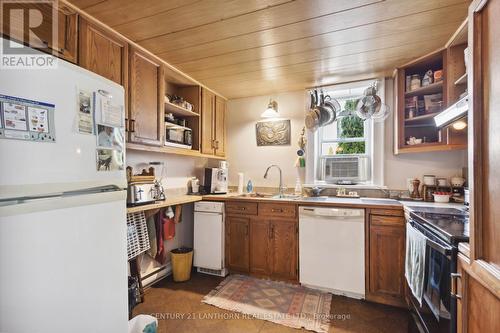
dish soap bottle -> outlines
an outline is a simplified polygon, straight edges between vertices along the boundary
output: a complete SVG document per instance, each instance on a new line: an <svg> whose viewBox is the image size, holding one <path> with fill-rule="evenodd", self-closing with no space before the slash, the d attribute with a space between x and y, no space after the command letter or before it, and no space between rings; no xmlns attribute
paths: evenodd
<svg viewBox="0 0 500 333"><path fill-rule="evenodd" d="M246 190L247 188L247 193L252 193L253 191L253 185L251 180L249 180L247 184Z"/></svg>

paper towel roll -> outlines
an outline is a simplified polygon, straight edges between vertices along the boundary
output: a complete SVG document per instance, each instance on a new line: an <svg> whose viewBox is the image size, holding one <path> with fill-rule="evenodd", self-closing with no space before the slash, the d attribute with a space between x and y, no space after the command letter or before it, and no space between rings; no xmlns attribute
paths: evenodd
<svg viewBox="0 0 500 333"><path fill-rule="evenodd" d="M243 194L244 182L244 174L240 172L239 174L238 172L238 194Z"/></svg>

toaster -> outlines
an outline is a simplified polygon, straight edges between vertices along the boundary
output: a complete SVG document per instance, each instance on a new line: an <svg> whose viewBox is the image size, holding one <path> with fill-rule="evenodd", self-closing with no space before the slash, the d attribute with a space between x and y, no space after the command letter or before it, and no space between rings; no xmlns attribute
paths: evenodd
<svg viewBox="0 0 500 333"><path fill-rule="evenodd" d="M127 196L127 205L132 206L144 204L153 203L156 201L157 192L154 183L131 183L128 185Z"/></svg>

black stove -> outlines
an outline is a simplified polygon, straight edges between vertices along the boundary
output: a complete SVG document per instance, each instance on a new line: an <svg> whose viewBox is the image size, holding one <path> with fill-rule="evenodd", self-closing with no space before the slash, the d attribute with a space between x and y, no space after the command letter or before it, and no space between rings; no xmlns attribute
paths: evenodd
<svg viewBox="0 0 500 333"><path fill-rule="evenodd" d="M451 277L457 270L457 263L458 243L469 240L469 219L467 211L455 208L419 207L408 207L409 213L406 220L412 227L422 233L426 239L425 262L423 289L423 298L421 304L410 291L409 297L410 303L410 309L416 326L420 332L431 333L457 333L456 325L457 309L456 299L451 294Z"/></svg>
<svg viewBox="0 0 500 333"><path fill-rule="evenodd" d="M469 218L467 212L458 209L452 208L422 207L412 207L410 214L414 219L446 242L451 244L456 245L460 242L467 242L469 239Z"/></svg>

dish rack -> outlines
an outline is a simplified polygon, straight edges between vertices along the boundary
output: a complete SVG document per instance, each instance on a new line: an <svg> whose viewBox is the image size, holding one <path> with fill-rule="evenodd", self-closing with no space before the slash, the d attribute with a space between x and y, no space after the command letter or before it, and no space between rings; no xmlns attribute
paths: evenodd
<svg viewBox="0 0 500 333"><path fill-rule="evenodd" d="M146 220L144 212L138 212L134 213L127 213L127 247L128 261L136 257L140 254L150 249L150 245L148 233Z"/></svg>

